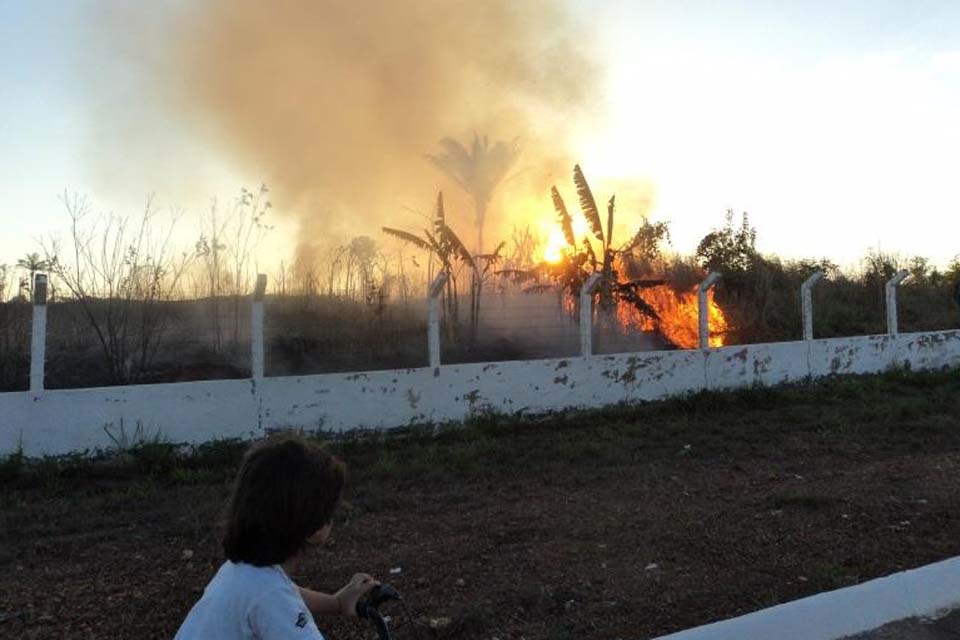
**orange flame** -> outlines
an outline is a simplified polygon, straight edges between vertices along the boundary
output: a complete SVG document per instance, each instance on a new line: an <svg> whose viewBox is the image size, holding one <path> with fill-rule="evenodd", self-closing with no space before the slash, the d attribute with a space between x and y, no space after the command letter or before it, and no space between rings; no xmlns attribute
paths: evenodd
<svg viewBox="0 0 960 640"><path fill-rule="evenodd" d="M542 260L553 265L559 263L563 255L572 251L560 227L555 222L544 223L543 235L546 239L542 247ZM572 219L572 225L575 238L585 238L592 234L583 216L577 216Z"/></svg>
<svg viewBox="0 0 960 640"><path fill-rule="evenodd" d="M698 287L694 286L690 292L678 294L666 284L640 290L640 295L659 315L660 321L649 318L628 303L622 302L618 305L617 315L620 325L624 330L647 331L659 330L664 336L680 348L691 349L699 347L699 316L697 296ZM708 307L709 347L719 347L724 345L724 336L729 329L727 321L720 307L716 304L712 289L707 294Z"/></svg>

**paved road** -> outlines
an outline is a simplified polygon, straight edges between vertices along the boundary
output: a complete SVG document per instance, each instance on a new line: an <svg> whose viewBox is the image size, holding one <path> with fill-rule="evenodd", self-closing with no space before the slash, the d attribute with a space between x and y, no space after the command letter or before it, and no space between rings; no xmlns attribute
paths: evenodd
<svg viewBox="0 0 960 640"><path fill-rule="evenodd" d="M847 637L845 640L960 640L960 609L934 620L924 619L909 619L888 624L873 631Z"/></svg>

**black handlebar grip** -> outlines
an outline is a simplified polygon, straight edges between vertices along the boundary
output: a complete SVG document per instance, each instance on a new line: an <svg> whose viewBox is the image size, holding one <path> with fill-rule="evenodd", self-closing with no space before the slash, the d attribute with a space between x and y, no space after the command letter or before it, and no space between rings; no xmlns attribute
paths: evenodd
<svg viewBox="0 0 960 640"><path fill-rule="evenodd" d="M400 600L401 596L393 587L387 584L382 584L374 586L367 595L356 603L355 610L357 617L361 619L372 619L371 613L376 612L378 607L384 602L390 600Z"/></svg>
<svg viewBox="0 0 960 640"><path fill-rule="evenodd" d="M388 600L400 600L401 598L400 594L391 585L384 583L376 586L370 591L371 600L376 607Z"/></svg>

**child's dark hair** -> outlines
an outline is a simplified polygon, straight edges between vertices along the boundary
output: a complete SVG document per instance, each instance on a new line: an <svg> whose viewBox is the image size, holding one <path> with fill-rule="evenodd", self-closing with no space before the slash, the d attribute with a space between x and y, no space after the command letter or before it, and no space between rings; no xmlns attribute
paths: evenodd
<svg viewBox="0 0 960 640"><path fill-rule="evenodd" d="M222 543L227 560L265 566L283 563L302 549L311 535L331 522L345 482L345 469L343 463L318 445L291 434L269 438L254 444L245 454L236 478L226 515L226 527Z"/></svg>

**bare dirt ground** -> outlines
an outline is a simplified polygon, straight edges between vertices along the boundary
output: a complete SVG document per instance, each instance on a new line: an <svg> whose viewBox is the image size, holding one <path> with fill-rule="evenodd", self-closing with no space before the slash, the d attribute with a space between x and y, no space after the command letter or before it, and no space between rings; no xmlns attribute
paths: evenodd
<svg viewBox="0 0 960 640"><path fill-rule="evenodd" d="M294 579L307 587L334 590L355 571L368 571L399 588L419 621L437 628L423 638L646 638L729 617L960 554L960 374L953 372L838 380L806 387L701 395L669 402L533 419L485 418L463 428L330 444L351 468L350 496L338 515L332 544L306 552L290 569ZM0 504L0 612L24 612L27 621L0 622L0 638L171 638L221 561L216 523L239 448L224 445L223 460L210 455L202 461L134 456L140 466L128 477L114 478L84 462L43 463L34 472L7 473ZM373 633L358 620L319 619L318 625L330 638L370 638Z"/></svg>

